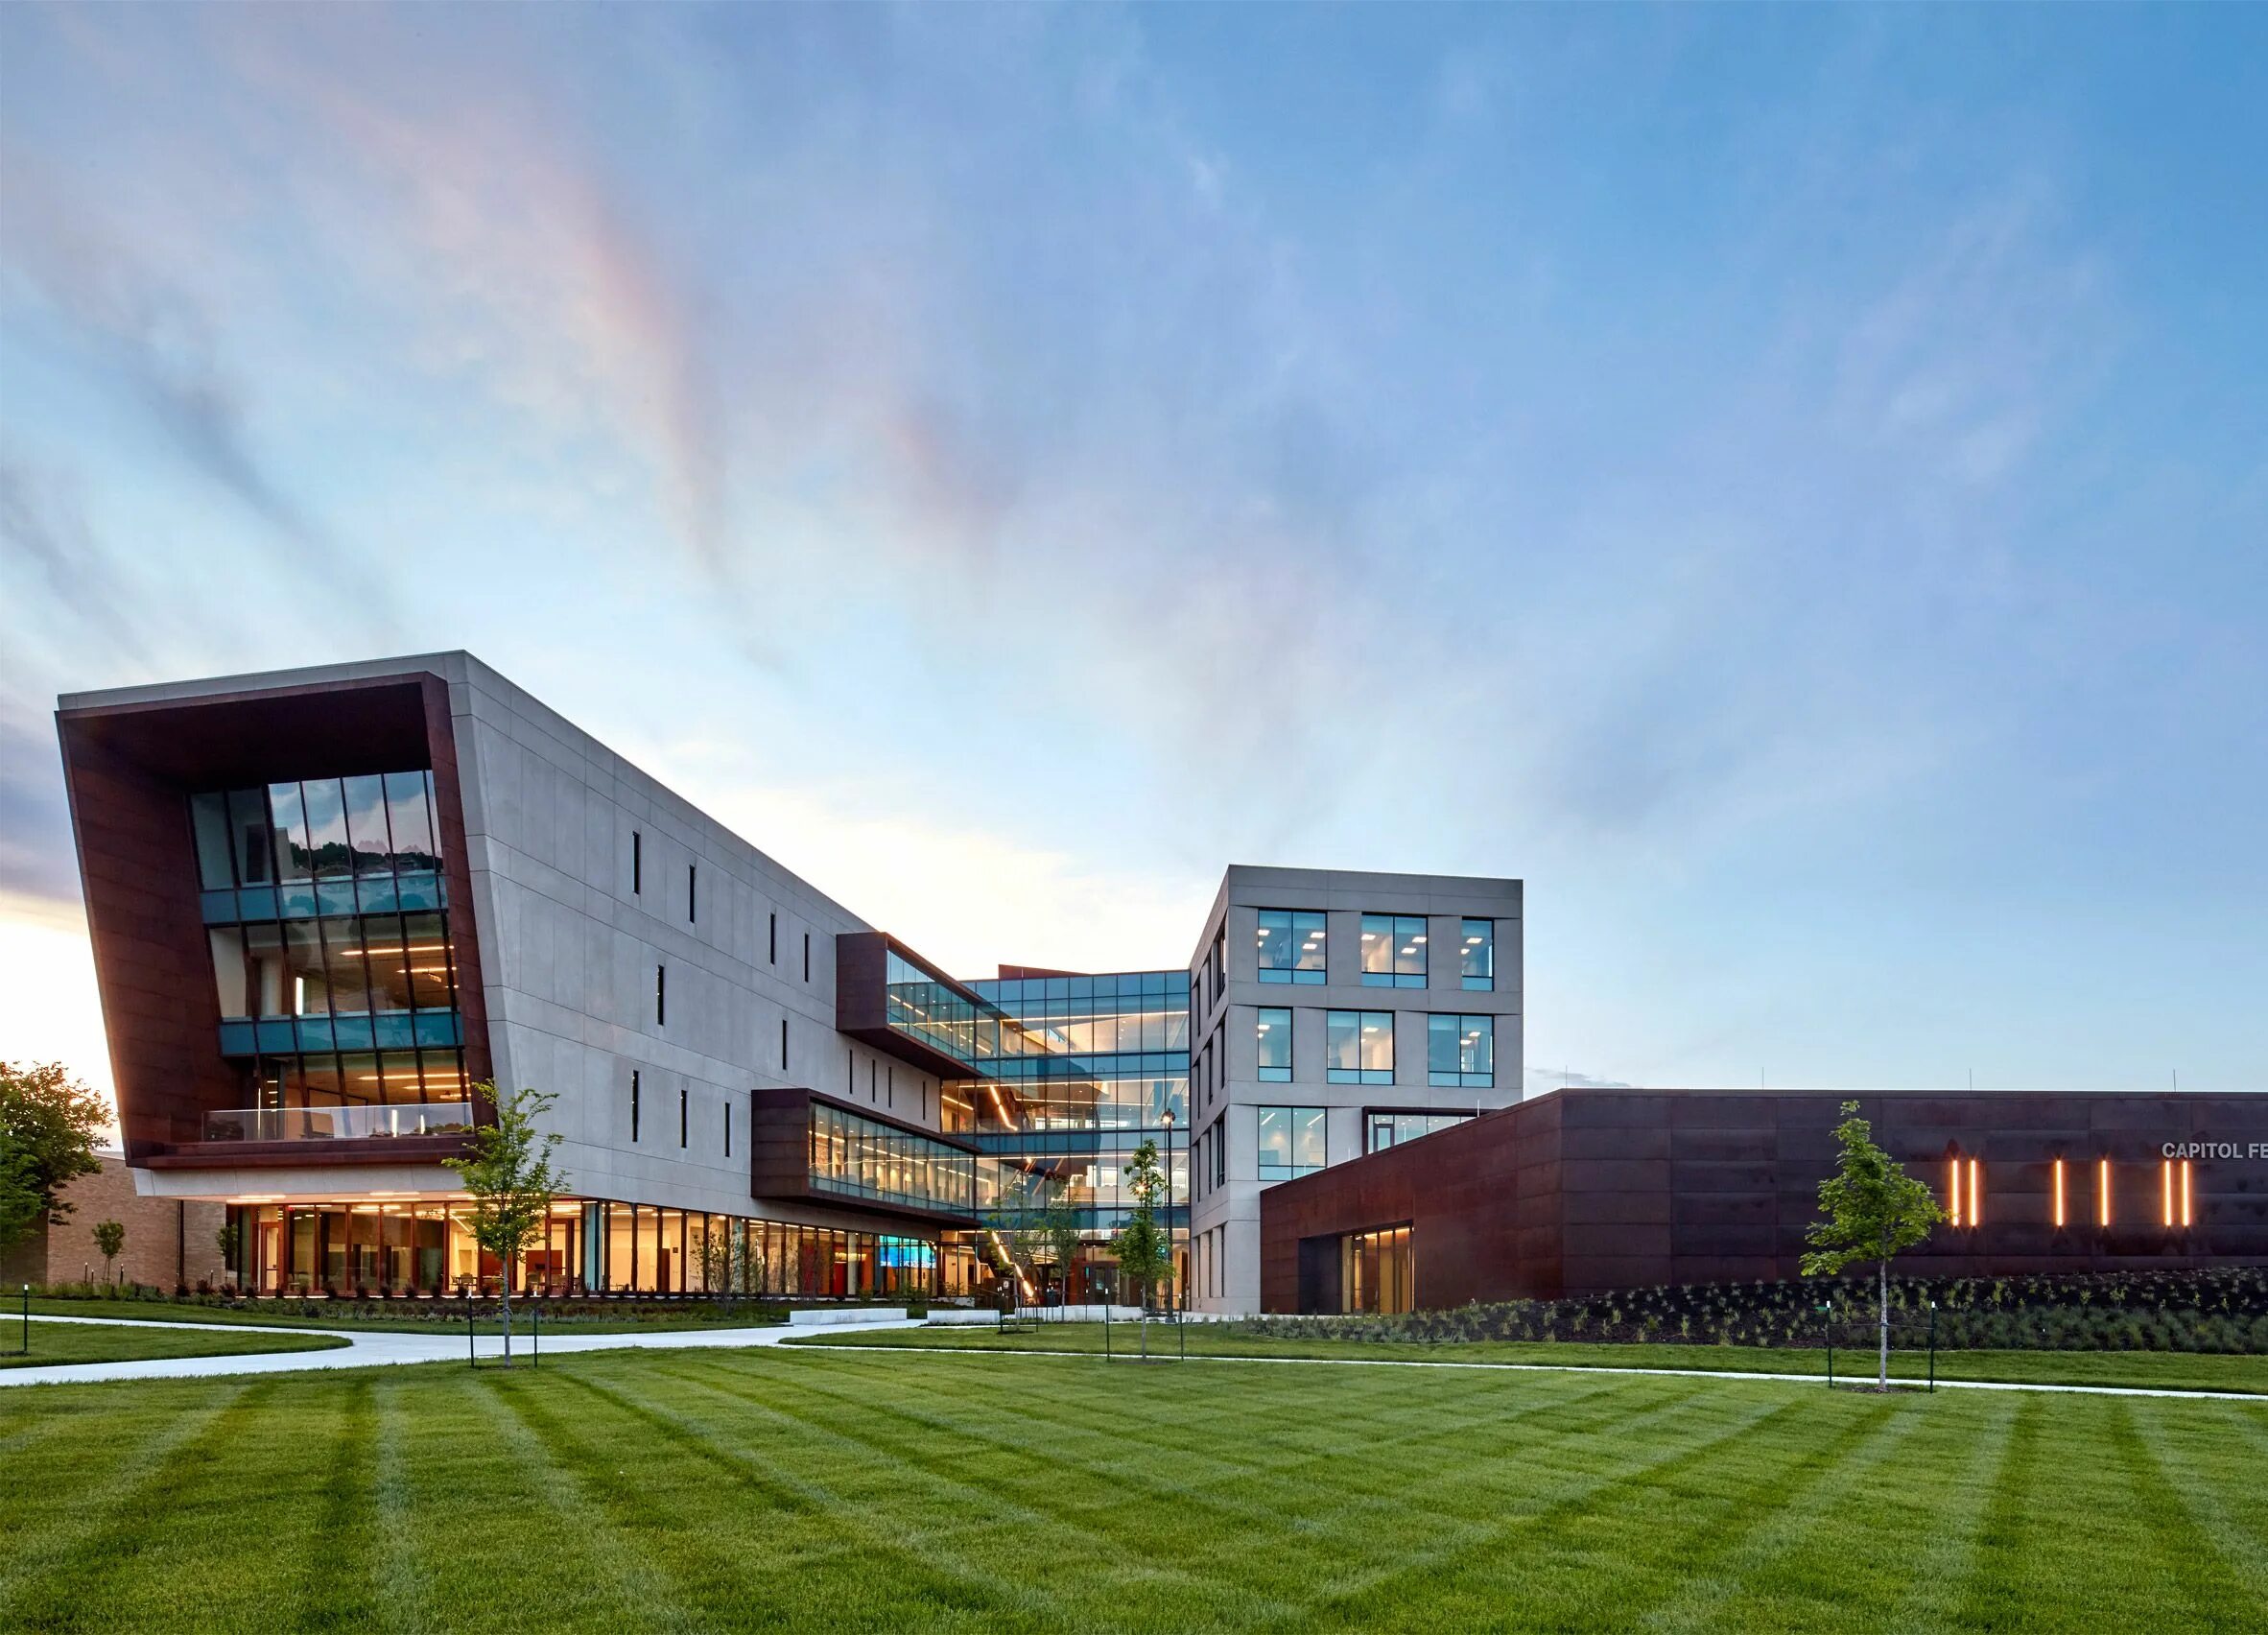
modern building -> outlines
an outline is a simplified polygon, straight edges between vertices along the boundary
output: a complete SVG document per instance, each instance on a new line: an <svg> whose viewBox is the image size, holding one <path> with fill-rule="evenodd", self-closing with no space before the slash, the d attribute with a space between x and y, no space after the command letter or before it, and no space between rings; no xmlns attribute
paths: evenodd
<svg viewBox="0 0 2268 1635"><path fill-rule="evenodd" d="M1398 1311L1520 1298L1580 1296L1634 1288L1796 1278L1822 1181L1833 1171L1842 1104L1855 1100L1879 1146L1935 1191L1948 1220L1899 1263L1913 1275L1990 1277L2268 1264L2268 1095L1651 1090L1583 1088L1547 1093L1437 1134L1269 1190L1261 1200L1261 1307L1269 1312Z"/></svg>
<svg viewBox="0 0 2268 1635"><path fill-rule="evenodd" d="M145 1196L224 1207L240 1282L270 1290L450 1290L499 1279L560 1291L676 1292L734 1284L793 1294L981 1293L1013 1267L1012 1239L1052 1196L1079 1213L1088 1244L1067 1276L1075 1295L1107 1291L1126 1159L1146 1139L1167 1156L1181 1293L1207 1310L1247 1310L1261 1299L1259 1189L1518 1099L1520 1077L1519 882L1231 868L1187 968L1082 975L1009 967L962 982L803 881L464 652L65 696L57 717L128 1162ZM484 1111L469 1087L485 1079L555 1093L547 1117L569 1185L544 1244L512 1269L483 1261L450 1157Z"/></svg>

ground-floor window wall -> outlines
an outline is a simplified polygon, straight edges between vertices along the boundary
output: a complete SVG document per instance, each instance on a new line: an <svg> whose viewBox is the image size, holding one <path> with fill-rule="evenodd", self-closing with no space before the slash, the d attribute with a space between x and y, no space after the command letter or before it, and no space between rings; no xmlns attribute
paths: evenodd
<svg viewBox="0 0 2268 1635"><path fill-rule="evenodd" d="M968 1295L977 1283L976 1253L967 1244L599 1200L560 1199L554 1206L543 1237L511 1269L513 1291L555 1295L728 1293L814 1298ZM504 1287L504 1266L476 1245L469 1202L341 1200L230 1205L225 1229L225 1264L236 1286L265 1293L372 1295L494 1293Z"/></svg>

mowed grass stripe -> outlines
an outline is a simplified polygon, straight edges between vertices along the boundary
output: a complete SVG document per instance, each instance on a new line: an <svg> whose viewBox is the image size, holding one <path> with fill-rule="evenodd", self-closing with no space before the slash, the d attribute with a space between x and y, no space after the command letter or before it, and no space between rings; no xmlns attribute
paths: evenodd
<svg viewBox="0 0 2268 1635"><path fill-rule="evenodd" d="M1363 1626L1394 1620L1398 1608L1422 1588L1425 1599L1453 1623L1460 1619L1486 1622L1499 1599L1490 1560L1513 1550L1548 1555L1556 1537L1577 1515L1613 1503L1618 1493L1660 1485L1697 1462L1721 1456L1734 1444L1745 1443L1798 1410L1794 1401L1753 1394L1714 1405L1698 1436L1649 1445L1639 1439L1620 1443L1627 1455L1602 1469L1549 1487L1488 1520L1453 1527L1426 1546L1398 1552L1382 1568L1330 1576L1320 1582L1310 1607L1314 1622L1329 1627Z"/></svg>
<svg viewBox="0 0 2268 1635"><path fill-rule="evenodd" d="M778 1509L768 1499L775 1486L751 1452L724 1445L712 1426L638 1397L635 1386L581 1375L565 1377L580 1398L572 1413L556 1403L540 1406L533 1392L519 1393L513 1404L564 1465L584 1475L589 1491L622 1527L668 1534L675 1577L686 1592L714 1617L788 1616L795 1609L791 1599L768 1609L750 1606L752 1585L733 1569L740 1554L719 1524L762 1525L763 1516L719 1516L710 1494L689 1510L678 1502L683 1488L697 1484L703 1467L724 1473L734 1498L764 1497L764 1511ZM822 1497L824 1510L815 1518L838 1537L829 1553L850 1548L886 1564L865 1599L831 1610L884 1627L951 1610L995 1627L1009 1613L1037 1628L1041 1599L1002 1580L996 1565L928 1549L930 1529L917 1526L873 1527L866 1507ZM795 1582L786 1576L762 1588L792 1598ZM612 1483L603 1476L609 1462L616 1464Z"/></svg>
<svg viewBox="0 0 2268 1635"><path fill-rule="evenodd" d="M2160 1539L2173 1542L2175 1552L2187 1566L2165 1586L2167 1599L2187 1609L2186 1625L2203 1629L2235 1626L2221 1623L2216 1609L2251 1601L2254 1615L2244 1626L2256 1629L2268 1623L2268 1599L2256 1575L2249 1585L2237 1563L2259 1554L2257 1540L2247 1547L2224 1547L2221 1530L2202 1526L2198 1516L2199 1501L2211 1507L2213 1483L2181 1487L2168 1479L2159 1452L2166 1426L2161 1418L2143 1427L2128 1402L2112 1404L2110 1438L2138 1514Z"/></svg>
<svg viewBox="0 0 2268 1635"><path fill-rule="evenodd" d="M1681 1633L1727 1624L1749 1629L1780 1619L1782 1601L1841 1599L1849 1584L1808 1574L1786 1575L1783 1564L1810 1559L1803 1546L1843 1523L1855 1496L1863 1505L1884 1484L1879 1478L1906 1454L1925 1421L1924 1416L1882 1402L1878 1410L1814 1457L1802 1481L1770 1495L1777 1502L1767 1509L1753 1487L1743 1481L1736 1496L1747 1519L1737 1537L1728 1531L1714 1557L1696 1557L1693 1567L1678 1576L1643 1616L1646 1627Z"/></svg>
<svg viewBox="0 0 2268 1635"><path fill-rule="evenodd" d="M544 1383L530 1375L486 1374L469 1385L502 1452L514 1468L508 1491L536 1501L522 1536L532 1542L539 1570L523 1561L521 1570L550 1573L553 1563L572 1563L583 1570L575 1581L547 1580L543 1586L547 1619L555 1619L562 1608L604 1625L689 1631L702 1626L679 1598L675 1576L659 1561L654 1548L662 1542L636 1513L625 1514L610 1481L564 1446L555 1411L532 1412L530 1397ZM633 1443L620 1449L622 1458L651 1457L651 1452ZM502 1525L501 1517L475 1521L485 1532Z"/></svg>
<svg viewBox="0 0 2268 1635"><path fill-rule="evenodd" d="M1470 1400L1428 1430L1429 1438L1454 1438L1457 1451L1411 1448L1412 1437L1382 1434L1379 1410L1365 1400L1353 1414L1331 1386L1318 1385L1300 1394L1284 1382L1274 1382L1263 1401L1281 1399L1281 1411L1270 1413L1246 1395L1238 1434L1264 1446L1268 1438L1249 1435L1255 1422L1271 1428L1297 1415L1329 1446L1302 1445L1296 1479L1254 1473L1235 1499L1160 1478L1155 1455L1104 1428L1071 1427L1037 1449L1029 1468L1047 1475L1051 1488L1062 1489L1060 1472L1070 1464L1095 1479L1078 1502L1093 1511L1092 1526L1122 1539L1154 1528L1160 1537L1144 1545L1163 1550L1186 1524L1174 1519L1193 1508L1206 1523L1194 1552L1185 1542L1177 1558L1193 1573L1252 1575L1257 1569L1281 1579L1284 1594L1304 1598L1317 1575L1393 1553L1412 1485L1443 1467L1472 1468L1470 1485L1487 1487L1508 1464L1477 1456L1482 1443L1518 1423L1512 1416L1475 1412ZM1440 1481L1429 1480L1425 1502L1435 1514L1454 1509L1474 1522L1494 1519L1504 1500L1485 1495L1458 1505ZM1288 1535L1258 1569L1240 1547L1257 1528ZM1170 1410L1169 1405L1132 1405L1132 1417L1151 1424ZM1329 1481L1311 1480L1304 1468L1327 1456L1335 1462ZM1653 1411L1674 1412L1697 1402L1699 1393L1685 1390ZM1014 1406L1028 1412L1034 1394L1027 1387ZM1092 1457L1088 1442L1102 1441L1109 1457ZM1101 1364L1071 1364L1095 1380ZM1406 1386L1397 1411L1415 1411ZM1367 1385L1358 1390L1364 1400L1377 1393Z"/></svg>
<svg viewBox="0 0 2268 1635"><path fill-rule="evenodd" d="M64 1631L113 1626L117 1619L103 1607L125 1604L141 1559L149 1553L171 1554L178 1543L183 1509L208 1444L232 1445L255 1423L275 1386L237 1385L200 1410L172 1417L144 1413L146 1437L133 1440L123 1424L109 1428L126 1457L83 1494L66 1500L64 1527L25 1542L11 1525L5 1552L12 1589L22 1589L0 1604L0 1626L30 1631Z"/></svg>
<svg viewBox="0 0 2268 1635"><path fill-rule="evenodd" d="M423 1500L413 1480L412 1452L416 1432L413 1414L421 1391L390 1372L381 1377L374 1392L375 1418L371 1497L377 1555L372 1564L377 1627L411 1632L437 1628L441 1623L434 1596L433 1574L420 1554L417 1524Z"/></svg>

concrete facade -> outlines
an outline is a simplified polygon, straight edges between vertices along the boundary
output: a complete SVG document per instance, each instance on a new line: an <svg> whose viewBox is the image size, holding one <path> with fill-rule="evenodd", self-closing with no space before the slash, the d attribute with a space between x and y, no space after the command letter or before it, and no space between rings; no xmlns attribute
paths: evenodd
<svg viewBox="0 0 2268 1635"><path fill-rule="evenodd" d="M914 1130L946 1131L943 1084L988 1069L945 1060L892 1019L879 964L870 981L838 958L881 932L469 654L460 652L67 696L58 708L129 1151L146 1195L257 1205L456 1197L460 1182L440 1162L462 1136L389 1141L199 1139L212 1117L248 1106L242 1055L224 1061L219 1033L252 1024L222 1015L215 995L188 811L195 797L225 788L426 770L445 885L464 1075L550 1091L565 1193L582 1199L851 1232L905 1233L905 1219L862 1197L756 1197L751 1189L759 1097L808 1089ZM1259 1110L1327 1108L1326 1163L1363 1152L1365 1109L1479 1111L1517 1101L1522 1078L1520 881L1241 867L1228 868L1191 961L1189 1112L1168 1145L1188 1147L1192 1184L1173 1200L1193 1229L1183 1265L1193 1304L1205 1311L1258 1310ZM1288 986L1262 983L1254 945L1259 912L1269 908L1325 915L1326 980ZM1333 1083L1324 1066L1326 1017L1334 1010L1392 1014L1391 1083ZM1424 920L1415 937L1437 951L1421 988L1365 986L1358 962L1365 912ZM1428 1082L1429 1016L1487 1016L1493 1025L1493 1080L1477 1087ZM1146 1050L1090 1060L1064 1045L1070 1074L1169 1082L1180 1074L1178 1053ZM1293 1074L1288 1083L1259 1078L1254 1011L1270 1006L1293 1011ZM1467 989L1453 954L1466 917L1494 926L1494 985ZM1030 1142L983 1147L980 1164L1024 1164ZM1198 1173L1198 1142L1220 1144L1223 1183ZM1038 1160L1061 1156L1055 1129Z"/></svg>
<svg viewBox="0 0 2268 1635"><path fill-rule="evenodd" d="M1328 1167L1363 1155L1366 1110L1475 1111L1507 1106L1522 1098L1523 884L1520 880L1237 866L1229 867L1193 956L1191 1125L1193 1191L1190 1299L1193 1309L1212 1314L1261 1311L1261 1197L1272 1184L1260 1177L1259 1108L1324 1108ZM1262 983L1257 943L1264 910L1321 912L1326 920L1324 983L1318 984ZM1327 1016L1333 1011L1389 1012L1394 1017L1391 1084L1332 1082L1325 1061ZM1424 988L1364 985L1360 966L1360 927L1365 913L1425 917L1429 951ZM1429 1083L1428 1017L1438 1014L1489 1015L1494 1021L1494 1083L1486 1088ZM1494 986L1486 992L1465 988L1453 950L1467 917L1494 922ZM1260 1079L1257 1012L1264 1007L1293 1012L1290 1079ZM1207 975L1210 964L1225 960L1220 976Z"/></svg>

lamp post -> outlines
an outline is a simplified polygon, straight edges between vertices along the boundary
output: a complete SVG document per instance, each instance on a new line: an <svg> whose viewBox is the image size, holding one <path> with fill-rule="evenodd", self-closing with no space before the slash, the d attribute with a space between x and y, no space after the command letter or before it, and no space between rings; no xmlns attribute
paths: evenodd
<svg viewBox="0 0 2268 1635"><path fill-rule="evenodd" d="M1169 1296L1172 1310L1178 1311L1179 1299L1178 1267L1175 1251L1175 1237L1172 1220L1173 1204L1173 1188L1171 1137L1175 1121L1173 1111L1169 1105L1162 1116L1167 1134L1166 1170L1168 1184L1167 1226L1168 1230Z"/></svg>

